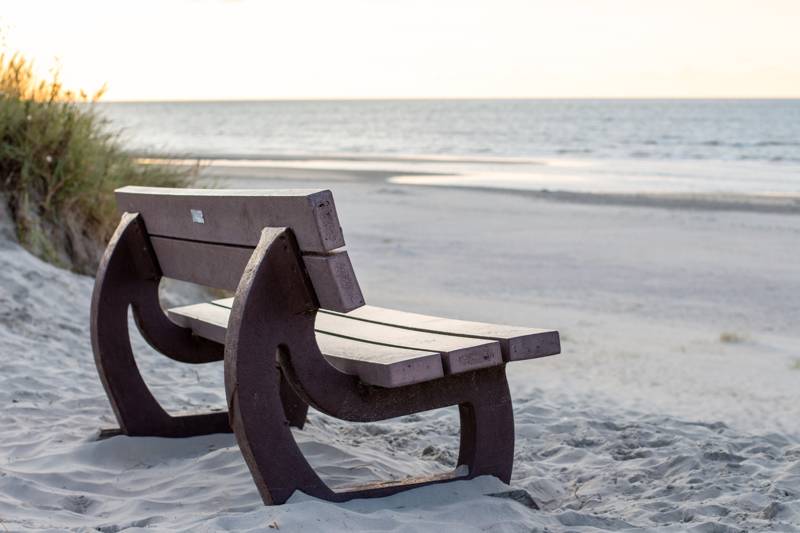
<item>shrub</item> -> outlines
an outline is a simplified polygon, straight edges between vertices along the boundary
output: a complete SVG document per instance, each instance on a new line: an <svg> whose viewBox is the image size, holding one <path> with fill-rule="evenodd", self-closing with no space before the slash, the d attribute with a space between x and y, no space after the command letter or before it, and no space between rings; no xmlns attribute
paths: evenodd
<svg viewBox="0 0 800 533"><path fill-rule="evenodd" d="M182 186L188 183L188 173L176 166L139 164L133 156L125 152L116 133L109 130L107 121L98 115L92 104L102 96L103 90L90 96L82 91L77 93L63 88L57 73L49 80L36 79L30 61L19 55L0 54L0 189L5 195L22 245L44 260L84 273L94 273L104 245L118 220L112 191L122 185Z"/></svg>

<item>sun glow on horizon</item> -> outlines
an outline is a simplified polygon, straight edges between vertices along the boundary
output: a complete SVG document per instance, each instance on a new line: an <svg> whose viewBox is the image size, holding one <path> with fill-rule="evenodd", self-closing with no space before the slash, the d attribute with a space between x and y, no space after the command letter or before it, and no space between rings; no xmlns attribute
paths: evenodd
<svg viewBox="0 0 800 533"><path fill-rule="evenodd" d="M0 18L9 51L20 51L45 71L58 61L65 86L93 90L108 83L107 100L180 100L364 98L687 97L800 97L800 40L796 24L800 21L800 3L792 0L743 1L706 1L568 0L549 2L516 0L423 2L419 0L391 3L386 0L363 0L278 2L178 0L170 2L144 1L124 4L85 0L70 2L6 0Z"/></svg>

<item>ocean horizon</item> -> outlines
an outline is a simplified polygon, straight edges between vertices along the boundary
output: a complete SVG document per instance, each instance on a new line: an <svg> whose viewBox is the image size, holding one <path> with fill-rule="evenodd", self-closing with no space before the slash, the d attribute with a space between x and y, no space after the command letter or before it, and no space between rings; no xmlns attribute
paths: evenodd
<svg viewBox="0 0 800 533"><path fill-rule="evenodd" d="M100 103L96 105L132 151L150 156L234 160L238 163L295 168L365 169L386 172L399 182L435 185L458 185L493 188L608 193L710 193L756 195L792 195L800 193L800 99L755 100L707 99L676 100L624 99L498 99L494 100L284 100L196 102L126 102Z"/></svg>

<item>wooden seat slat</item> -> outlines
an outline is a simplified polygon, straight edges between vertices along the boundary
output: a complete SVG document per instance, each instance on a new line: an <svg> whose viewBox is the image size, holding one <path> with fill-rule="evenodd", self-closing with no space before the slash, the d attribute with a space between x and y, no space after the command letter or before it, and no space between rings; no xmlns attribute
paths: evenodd
<svg viewBox="0 0 800 533"><path fill-rule="evenodd" d="M482 339L495 340L500 343L505 362L536 358L560 353L560 341L558 332L554 330L530 328L451 319L366 305L344 314L349 318L371 323L389 325L419 331L430 332ZM322 309L322 313L332 313Z"/></svg>
<svg viewBox="0 0 800 533"><path fill-rule="evenodd" d="M442 377L444 373L440 354L435 352L398 348L354 340L317 332L316 339L321 352L329 362L341 372L358 376L364 383L390 388L433 380ZM230 312L230 308L209 304L196 304L169 309L167 313L171 320L179 326L190 328L196 335L224 344Z"/></svg>
<svg viewBox="0 0 800 533"><path fill-rule="evenodd" d="M192 329L193 333L199 336L219 343L224 345L229 319L230 311L220 307L214 308L206 304L193 304L191 305L181 306L168 309L167 314L171 321L179 326Z"/></svg>
<svg viewBox="0 0 800 533"><path fill-rule="evenodd" d="M435 332L420 331L350 319L348 315L333 313L318 313L315 326L317 331L360 341L416 350L441 352L445 374L454 374L502 364L503 360L500 346L497 341L440 334ZM220 306L230 308L233 302L232 298L214 301L213 303Z"/></svg>
<svg viewBox="0 0 800 533"><path fill-rule="evenodd" d="M422 332L363 322L353 320L341 315L318 313L315 326L316 330L334 335L352 339L410 349L436 351L441 353L445 374L455 374L502 364L502 355L498 342L443 335L426 332Z"/></svg>
<svg viewBox="0 0 800 533"><path fill-rule="evenodd" d="M341 372L356 375L365 383L390 388L430 381L445 376L440 353L403 349L358 341L330 335L317 331L316 340L321 352L328 361Z"/></svg>

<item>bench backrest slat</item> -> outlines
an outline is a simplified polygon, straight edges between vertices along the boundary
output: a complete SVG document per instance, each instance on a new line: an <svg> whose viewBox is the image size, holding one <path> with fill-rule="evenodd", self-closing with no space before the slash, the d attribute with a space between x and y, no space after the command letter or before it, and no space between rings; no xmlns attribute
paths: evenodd
<svg viewBox="0 0 800 533"><path fill-rule="evenodd" d="M344 246L344 239L330 190L290 189L256 190L195 189L175 189L129 186L116 190L117 204L120 212L136 212L141 214L150 235L224 244L251 246L257 246L263 227L291 227L302 251L324 253Z"/></svg>
<svg viewBox="0 0 800 533"><path fill-rule="evenodd" d="M242 274L265 227L290 227L297 239L306 268L321 307L340 312L347 312L363 305L364 301L347 252L336 250L345 244L330 191L301 189L269 190L172 189L162 188L125 187L116 191L118 207L121 212L140 213L161 270L164 276L203 285L230 290L236 290Z"/></svg>
<svg viewBox="0 0 800 533"><path fill-rule="evenodd" d="M150 241L157 258L162 274L167 277L211 287L235 291L237 287L242 274L253 252L252 248L214 244L150 236Z"/></svg>

